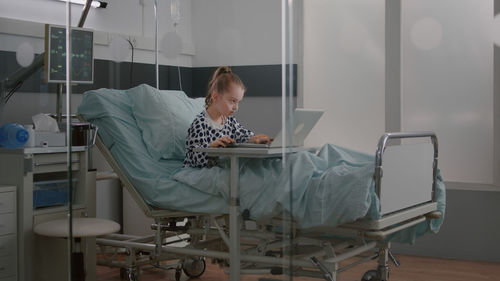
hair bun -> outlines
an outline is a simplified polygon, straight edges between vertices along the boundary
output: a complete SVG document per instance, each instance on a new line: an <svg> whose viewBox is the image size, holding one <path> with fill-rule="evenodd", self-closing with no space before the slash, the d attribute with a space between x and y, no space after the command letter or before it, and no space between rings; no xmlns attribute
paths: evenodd
<svg viewBox="0 0 500 281"><path fill-rule="evenodd" d="M225 73L232 73L232 71L230 67L228 66L224 66L220 67L222 72Z"/></svg>
<svg viewBox="0 0 500 281"><path fill-rule="evenodd" d="M218 70L215 71L215 75L214 75L215 77L220 75L223 74L228 73L232 73L232 71L230 67L228 66L222 66L216 69Z"/></svg>

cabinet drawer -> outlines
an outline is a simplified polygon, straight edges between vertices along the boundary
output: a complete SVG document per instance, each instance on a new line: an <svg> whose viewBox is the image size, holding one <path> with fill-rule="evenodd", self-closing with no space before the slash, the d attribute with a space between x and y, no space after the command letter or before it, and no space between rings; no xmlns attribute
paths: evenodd
<svg viewBox="0 0 500 281"><path fill-rule="evenodd" d="M16 200L14 192L0 192L0 214L5 213L9 213L14 212L15 200Z"/></svg>
<svg viewBox="0 0 500 281"><path fill-rule="evenodd" d="M17 278L18 277L14 275L14 276L4 278L0 278L0 281L18 281Z"/></svg>
<svg viewBox="0 0 500 281"><path fill-rule="evenodd" d="M13 234L14 235L9 235L1 237L0 238L0 257L2 257L15 256L17 251L17 236Z"/></svg>
<svg viewBox="0 0 500 281"><path fill-rule="evenodd" d="M41 173L63 171L67 171L67 160L66 153L51 153L49 154L35 154L33 157L33 173ZM80 166L80 153L72 153L72 160L71 158L72 166L72 170L79 170Z"/></svg>
<svg viewBox="0 0 500 281"><path fill-rule="evenodd" d="M11 257L0 257L0 278L2 278L12 276L16 274L16 267L17 269L16 259L14 259Z"/></svg>
<svg viewBox="0 0 500 281"><path fill-rule="evenodd" d="M11 234L12 234L16 233L16 221L14 213L9 213L5 214L0 214L0 235Z"/></svg>

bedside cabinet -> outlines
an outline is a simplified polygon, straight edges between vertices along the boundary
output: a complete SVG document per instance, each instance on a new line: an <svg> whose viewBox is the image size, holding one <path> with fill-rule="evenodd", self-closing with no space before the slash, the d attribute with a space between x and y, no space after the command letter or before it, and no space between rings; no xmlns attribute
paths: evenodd
<svg viewBox="0 0 500 281"><path fill-rule="evenodd" d="M12 186L4 186L0 185L0 281L12 281L17 280L17 221L16 202L17 198L16 193L16 187Z"/></svg>
<svg viewBox="0 0 500 281"><path fill-rule="evenodd" d="M17 212L0 214L0 225L5 221L3 216L10 217L15 214L17 218L17 231L14 235L17 240L17 272L13 272L17 277L16 281L67 281L69 264L68 255L68 240L39 236L32 231L37 224L68 217L67 192L69 184L68 182L67 147L32 147L10 149L6 148L0 148L0 185L16 186L16 199L7 200L15 203L13 208ZM95 171L88 171L86 147L72 147L71 159L73 194L72 203L73 217L95 217ZM96 273L95 238L89 238L82 242L82 250L85 254L87 269L86 281L94 281ZM12 262L11 258L4 258L0 256L0 281L6 281L11 279L1 279L10 275L2 274L2 261ZM0 239L10 234L1 235Z"/></svg>

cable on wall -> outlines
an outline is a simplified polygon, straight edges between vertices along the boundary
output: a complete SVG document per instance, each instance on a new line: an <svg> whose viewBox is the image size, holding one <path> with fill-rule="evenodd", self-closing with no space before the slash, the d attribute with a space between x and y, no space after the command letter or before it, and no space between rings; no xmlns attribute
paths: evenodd
<svg viewBox="0 0 500 281"><path fill-rule="evenodd" d="M183 91L182 85L182 81L180 69L180 65L178 63L177 69L178 67L178 75L179 81L180 91Z"/></svg>
<svg viewBox="0 0 500 281"><path fill-rule="evenodd" d="M130 37L129 39L128 37L127 41L130 45L131 49L131 60L130 75L129 84L129 88L132 88L133 86L132 82L133 80L133 76L134 58L134 48L133 43Z"/></svg>

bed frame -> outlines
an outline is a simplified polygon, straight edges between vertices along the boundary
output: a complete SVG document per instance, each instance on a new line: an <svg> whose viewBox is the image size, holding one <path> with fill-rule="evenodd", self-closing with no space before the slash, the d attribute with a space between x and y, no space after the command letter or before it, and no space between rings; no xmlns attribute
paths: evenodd
<svg viewBox="0 0 500 281"><path fill-rule="evenodd" d="M399 264L391 254L388 236L396 232L441 216L437 211L436 186L438 151L438 143L435 134L431 132L419 132L417 133L386 133L380 139L376 155L376 164L374 175L377 196L380 200L379 209L381 216L378 220L363 219L336 227L325 227L304 231L290 218L285 215L264 224L246 221L244 216L240 224L241 234L240 274L290 274L318 278L326 280L337 280L337 274L369 260L378 259L378 268L365 273L361 280L389 280L389 261ZM152 266L165 269L175 269L176 280L180 279L182 271L190 277L196 277L202 275L205 269L205 257L210 257L212 261L226 268L232 263L229 251L229 221L226 214L199 214L156 209L145 202L116 162L99 137L96 144L123 184L146 216L153 218L155 222L152 227L156 231L154 235L144 237L116 234L97 238L96 242L101 252L97 264L121 268L121 274L129 280L137 280L142 266ZM238 280L240 276L231 276L231 280ZM276 231L279 229L290 229L290 231ZM125 260L119 258L124 252ZM170 260L175 260L170 263L162 263Z"/></svg>

